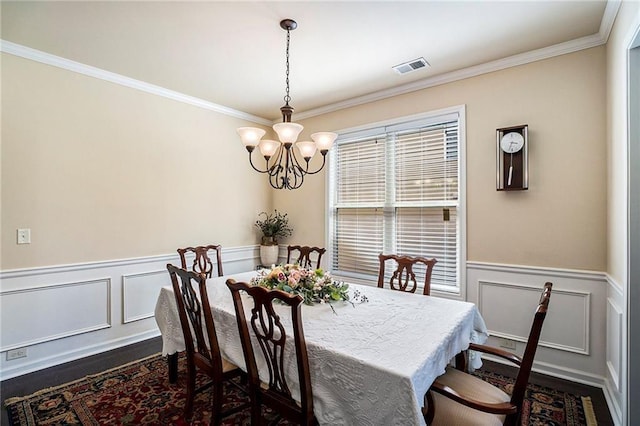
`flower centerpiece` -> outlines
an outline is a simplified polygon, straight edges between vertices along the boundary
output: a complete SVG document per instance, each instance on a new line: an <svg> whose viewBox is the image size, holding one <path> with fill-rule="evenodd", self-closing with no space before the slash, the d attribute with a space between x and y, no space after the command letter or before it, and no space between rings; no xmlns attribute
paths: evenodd
<svg viewBox="0 0 640 426"><path fill-rule="evenodd" d="M321 269L306 269L296 264L286 264L284 265L277 265L270 269L265 269L260 272L258 276L251 279L251 285L261 286L270 289L277 289L292 294L296 294L303 297L303 302L308 305L312 305L318 303L329 303L337 301L347 301L353 304L349 294L349 284L342 282L334 281L330 274L325 272ZM367 297L356 291L353 298L363 302L367 301Z"/></svg>

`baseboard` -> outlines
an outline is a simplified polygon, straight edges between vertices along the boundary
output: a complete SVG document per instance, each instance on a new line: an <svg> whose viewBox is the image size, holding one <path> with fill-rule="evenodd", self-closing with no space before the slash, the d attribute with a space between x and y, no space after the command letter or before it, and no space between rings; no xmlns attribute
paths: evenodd
<svg viewBox="0 0 640 426"><path fill-rule="evenodd" d="M547 363L534 361L532 371L538 373L565 380L603 389L605 388L605 378L601 376L596 375L582 371L554 365ZM513 364L506 361L500 358L489 355L482 355L483 359L513 367Z"/></svg>
<svg viewBox="0 0 640 426"><path fill-rule="evenodd" d="M611 382L605 378L603 390L604 397L607 403L614 425L618 426L623 424L622 419L622 411L615 396L614 392L612 389Z"/></svg>
<svg viewBox="0 0 640 426"><path fill-rule="evenodd" d="M53 355L49 357L37 359L34 362L22 364L13 368L3 368L1 380L7 380L12 378L76 360L101 353L116 349L160 336L160 333L158 329L149 331L116 339L98 344L84 347L66 352Z"/></svg>

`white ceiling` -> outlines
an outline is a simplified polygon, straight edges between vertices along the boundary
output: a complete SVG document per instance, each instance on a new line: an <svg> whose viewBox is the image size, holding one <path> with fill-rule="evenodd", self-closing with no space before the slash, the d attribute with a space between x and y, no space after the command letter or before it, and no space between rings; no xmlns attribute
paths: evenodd
<svg viewBox="0 0 640 426"><path fill-rule="evenodd" d="M267 119L278 119L285 89L285 52L286 32L279 27L280 19L291 18L298 22L298 28L291 33L291 104L299 114L367 95L415 87L453 72L561 44L580 45L576 41L606 38L600 26L614 19L605 12L607 1L412 1L348 1L170 2L3 2L1 6L1 35L4 40L129 77ZM396 74L390 67L423 56L432 67L403 75Z"/></svg>

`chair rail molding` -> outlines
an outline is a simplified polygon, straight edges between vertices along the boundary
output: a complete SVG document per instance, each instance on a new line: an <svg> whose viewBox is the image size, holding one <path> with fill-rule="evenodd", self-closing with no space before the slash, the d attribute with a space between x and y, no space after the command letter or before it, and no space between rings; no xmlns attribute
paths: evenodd
<svg viewBox="0 0 640 426"><path fill-rule="evenodd" d="M178 253L152 256L0 271L0 381L155 337L160 334L154 319L154 308L161 287L171 285L166 267L167 263L180 265ZM259 261L259 245L223 248L222 259L226 275L254 270ZM6 351L26 347L26 357L7 360Z"/></svg>

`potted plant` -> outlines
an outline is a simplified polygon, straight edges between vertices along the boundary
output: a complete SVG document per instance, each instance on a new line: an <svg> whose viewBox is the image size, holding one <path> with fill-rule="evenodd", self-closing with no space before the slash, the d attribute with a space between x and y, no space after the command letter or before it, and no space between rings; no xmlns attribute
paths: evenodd
<svg viewBox="0 0 640 426"><path fill-rule="evenodd" d="M262 234L260 251L261 265L268 266L277 263L278 257L278 239L287 237L292 234L292 229L289 225L288 218L286 213L281 213L276 210L271 214L262 211L258 216L263 218L256 221L255 226L259 228Z"/></svg>

